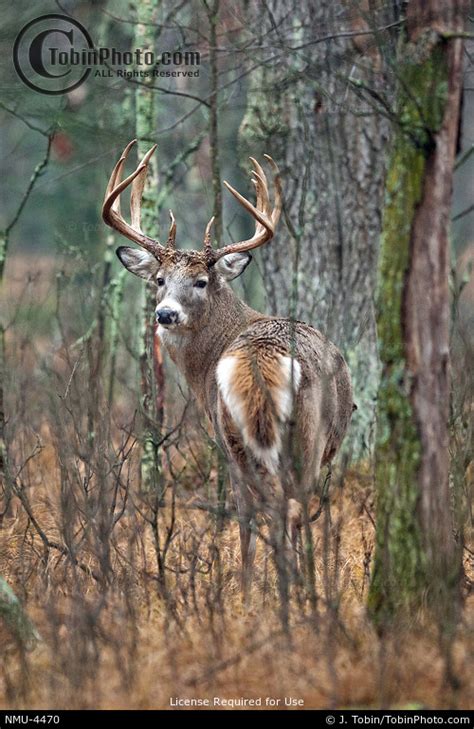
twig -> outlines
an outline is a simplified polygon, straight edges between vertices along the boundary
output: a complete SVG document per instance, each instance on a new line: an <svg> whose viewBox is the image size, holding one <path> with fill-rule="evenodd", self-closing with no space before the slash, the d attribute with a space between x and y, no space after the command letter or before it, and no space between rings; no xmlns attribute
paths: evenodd
<svg viewBox="0 0 474 729"><path fill-rule="evenodd" d="M319 506L316 512L310 516L309 522L314 522L318 520L328 501L328 495L332 472L330 467L329 469L324 482L321 494Z"/></svg>
<svg viewBox="0 0 474 729"><path fill-rule="evenodd" d="M461 167L470 157L473 154L474 150L474 144L473 144L459 156L455 163L454 168L455 171Z"/></svg>
<svg viewBox="0 0 474 729"><path fill-rule="evenodd" d="M46 548L58 551L64 556L69 558L75 566L76 566L89 576L98 582L101 581L99 577L93 570L77 560L71 553L67 547L49 539L48 537L37 521L33 513L29 503L23 492L23 488L18 486L17 484L12 484L12 490L21 502L35 530Z"/></svg>
<svg viewBox="0 0 474 729"><path fill-rule="evenodd" d="M0 107L5 111L23 122L30 129L39 133L45 137L50 137L50 131L45 130L38 127L30 122L20 114L14 110L10 108L0 101Z"/></svg>
<svg viewBox="0 0 474 729"><path fill-rule="evenodd" d="M44 157L36 166L31 176L27 187L15 214L11 221L4 230L4 234L7 239L12 229L18 221L29 197L38 178L42 173L48 163L50 156L53 135L51 132L48 136L47 148Z"/></svg>
<svg viewBox="0 0 474 729"><path fill-rule="evenodd" d="M467 208L462 211L451 218L451 222L454 222L462 218L471 213L474 209L474 203Z"/></svg>

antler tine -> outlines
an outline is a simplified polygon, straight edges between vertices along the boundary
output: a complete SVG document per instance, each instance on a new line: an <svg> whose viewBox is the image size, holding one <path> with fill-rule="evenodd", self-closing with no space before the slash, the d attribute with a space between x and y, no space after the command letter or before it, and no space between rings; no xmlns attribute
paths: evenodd
<svg viewBox="0 0 474 729"><path fill-rule="evenodd" d="M265 198L265 191L261 181L254 171L254 178L252 180L256 193L256 209L268 215L269 209L269 202L268 193ZM261 223L257 221L255 229L254 236L262 234L266 229Z"/></svg>
<svg viewBox="0 0 474 729"><path fill-rule="evenodd" d="M269 208L268 185L264 171L257 161L251 157L251 160L254 167L252 171L252 182L255 188L256 194L256 208L266 214L270 212ZM260 234L265 230L261 223L256 223L255 234Z"/></svg>
<svg viewBox="0 0 474 729"><path fill-rule="evenodd" d="M252 181L256 189L256 206L251 203L225 180L223 184L252 216L256 222L255 232L252 238L226 246L215 251L211 249L208 253L214 263L222 257L231 253L245 252L257 248L272 239L280 216L282 207L282 188L278 166L270 156L264 155L274 172L275 200L273 210L271 210L267 179L264 170L254 158L250 158L254 168L252 172Z"/></svg>
<svg viewBox="0 0 474 729"><path fill-rule="evenodd" d="M258 210L262 210L262 201L263 201L261 188L261 184L259 184L258 180L252 179L252 183L255 189L257 201L256 203L256 207ZM266 229L264 227L263 225L257 221L256 222L255 232L254 235L258 233L259 234Z"/></svg>
<svg viewBox="0 0 474 729"><path fill-rule="evenodd" d="M105 195L105 201L116 186L117 180L119 177L121 180L121 172L124 164L128 156L130 150L137 140L132 140L126 147L114 168L109 179Z"/></svg>
<svg viewBox="0 0 474 729"><path fill-rule="evenodd" d="M270 165L272 169L274 174L275 196L275 206L272 212L272 219L275 227L279 220L281 213L282 209L283 197L282 184L281 180L280 173L278 166L271 156L264 154L265 158Z"/></svg>
<svg viewBox="0 0 474 729"><path fill-rule="evenodd" d="M170 224L167 242L167 248L175 248L176 228L176 221L173 213L170 208L169 213L171 222Z"/></svg>
<svg viewBox="0 0 474 729"><path fill-rule="evenodd" d="M148 163L156 148L155 144L145 155L138 167L140 171L132 182L130 202L131 221L132 227L141 233L141 212L143 191L145 186Z"/></svg>
<svg viewBox="0 0 474 729"><path fill-rule="evenodd" d="M203 244L205 254L209 257L212 256L213 252L211 237L211 231L213 224L215 220L215 216L212 216L207 225L205 230L204 241L204 246Z"/></svg>
<svg viewBox="0 0 474 729"><path fill-rule="evenodd" d="M248 210L253 217L266 228L269 226L269 222L267 216L259 210L226 181L222 181L224 185L231 193L241 204L246 210Z"/></svg>
<svg viewBox="0 0 474 729"><path fill-rule="evenodd" d="M144 234L141 230L141 209L142 195L149 161L156 149L156 144L147 152L138 166L125 180L121 180L122 172L130 150L137 140L132 140L125 149L113 170L108 184L102 209L102 216L105 223L132 241L136 243L156 256L163 250L163 246L157 241ZM120 195L129 185L132 185L130 206L131 210L131 225L124 220L120 208Z"/></svg>
<svg viewBox="0 0 474 729"><path fill-rule="evenodd" d="M256 159L250 156L254 169L252 172L256 180L257 200L256 208L268 215L270 213L270 203L268 191L268 183L267 178L263 169Z"/></svg>

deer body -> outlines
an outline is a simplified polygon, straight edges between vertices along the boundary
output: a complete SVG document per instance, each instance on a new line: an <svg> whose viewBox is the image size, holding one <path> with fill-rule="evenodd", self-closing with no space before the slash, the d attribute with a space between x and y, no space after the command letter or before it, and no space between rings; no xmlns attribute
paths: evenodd
<svg viewBox="0 0 474 729"><path fill-rule="evenodd" d="M296 439L306 447L303 452L304 462L316 461L319 466L330 461L342 441L352 413L352 395L350 377L346 363L337 348L319 332L306 324L288 319L265 316L242 303L225 283L221 283L212 304L213 316L210 322L194 333L175 333L159 325L158 333L168 352L221 437L221 441L229 450L229 422L236 426L248 452L239 454L236 443L232 456L243 466L250 455L274 472L278 471L281 442L285 426L292 415L301 438Z"/></svg>
<svg viewBox="0 0 474 729"><path fill-rule="evenodd" d="M218 440L229 461L234 495L240 519L244 591L249 590L255 546L251 523L257 512L281 507L281 501L287 499L288 531L293 541L301 519L300 502L302 491L307 498L313 490L322 465L331 461L344 437L352 412L352 395L350 377L346 363L336 347L319 332L306 324L288 319L267 317L242 304L227 284L220 282L212 300L213 319L194 334L176 334L160 326L158 330L161 340L211 421ZM290 418L294 421L293 438L295 464L300 470L281 477L281 470L285 465L284 449Z"/></svg>
<svg viewBox="0 0 474 729"><path fill-rule="evenodd" d="M258 221L253 238L215 251L210 244L210 222L207 228L203 251L179 251L173 246L176 227L172 214L167 248L145 236L140 229L140 199L150 151L136 171L124 181L119 180L130 145L113 171L106 195L103 214L107 222L146 250L121 247L117 252L122 263L132 272L156 284L158 333L164 345L214 426L216 437L227 457L240 526L244 592L249 588L255 551L255 532L253 528L256 512L264 511L276 525L281 517L293 543L301 518L301 504L313 490L322 465L331 461L339 448L351 418L353 403L349 370L339 350L322 334L306 324L288 319L266 316L250 308L235 295L228 282L243 272L252 257L247 251L271 239L281 208L281 191L276 165L268 158L275 170L276 204L271 213L265 173L253 159L257 202L256 208L226 183L227 187ZM118 206L119 194L132 183L131 205L132 226L125 222Z"/></svg>

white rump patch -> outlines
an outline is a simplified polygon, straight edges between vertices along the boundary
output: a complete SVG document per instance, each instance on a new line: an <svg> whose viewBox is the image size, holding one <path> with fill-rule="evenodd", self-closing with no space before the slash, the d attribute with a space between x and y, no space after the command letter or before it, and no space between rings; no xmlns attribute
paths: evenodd
<svg viewBox="0 0 474 729"><path fill-rule="evenodd" d="M262 447L248 432L247 421L243 402L233 388L233 381L234 371L238 361L233 355L225 355L219 360L216 370L216 377L219 390L226 406L234 421L242 434L245 446L250 450L258 462L262 463L270 473L277 473L279 465L282 437L281 428L277 430L277 436L274 444L268 448ZM282 426L287 422L291 415L294 399L294 395L298 390L301 378L301 367L297 360L288 356L279 356L283 380L282 386L272 392L276 414Z"/></svg>
<svg viewBox="0 0 474 729"><path fill-rule="evenodd" d="M288 356L280 356L280 361L285 380L284 385L279 389L277 399L277 405L279 418L282 422L286 422L290 418L293 406L294 394L298 391L301 379L301 366L297 360Z"/></svg>
<svg viewBox="0 0 474 729"><path fill-rule="evenodd" d="M237 360L234 356L230 355L221 358L217 364L216 373L217 384L221 395L233 419L241 431L243 432L245 428L245 416L243 408L243 404L232 388L232 381Z"/></svg>

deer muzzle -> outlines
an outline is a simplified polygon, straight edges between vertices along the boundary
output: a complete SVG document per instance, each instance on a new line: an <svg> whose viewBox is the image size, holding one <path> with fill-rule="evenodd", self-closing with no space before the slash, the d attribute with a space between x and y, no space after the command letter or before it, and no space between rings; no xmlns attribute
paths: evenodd
<svg viewBox="0 0 474 729"><path fill-rule="evenodd" d="M156 318L158 323L165 326L168 326L179 323L179 312L167 306L156 309Z"/></svg>

